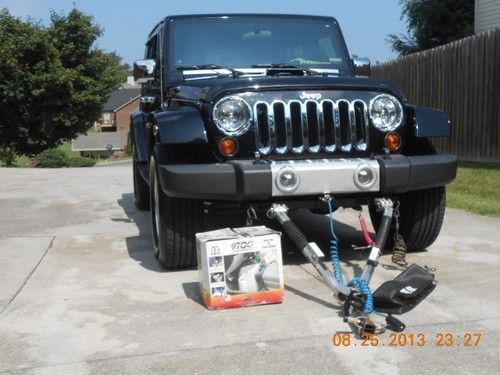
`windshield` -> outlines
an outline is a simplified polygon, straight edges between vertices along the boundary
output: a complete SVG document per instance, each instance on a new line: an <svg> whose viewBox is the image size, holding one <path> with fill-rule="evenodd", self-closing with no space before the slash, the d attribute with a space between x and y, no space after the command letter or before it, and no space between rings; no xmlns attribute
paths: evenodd
<svg viewBox="0 0 500 375"><path fill-rule="evenodd" d="M170 69L174 70L207 65L223 66L235 69L240 68L249 68L275 64L288 64L307 69L318 69L337 70L339 74L349 72L348 57L337 25L332 22L317 19L239 17L232 18L204 18L182 19L175 20L171 25L170 42Z"/></svg>

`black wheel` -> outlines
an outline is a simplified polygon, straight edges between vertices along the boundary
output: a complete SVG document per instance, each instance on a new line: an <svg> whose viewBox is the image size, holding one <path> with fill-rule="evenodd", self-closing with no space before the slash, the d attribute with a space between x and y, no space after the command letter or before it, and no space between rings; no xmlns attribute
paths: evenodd
<svg viewBox="0 0 500 375"><path fill-rule="evenodd" d="M399 212L400 210L400 233L404 238L409 251L422 251L433 243L436 239L440 232L445 212L446 198L446 191L444 186L439 187L408 192L397 197L400 203ZM407 145L403 151L404 155L423 155L436 154L436 150L428 139L415 139L412 143ZM370 215L374 228L377 230L380 223L381 213L377 212L373 206L370 206ZM394 223L386 245L386 250L392 248L392 239L394 231Z"/></svg>
<svg viewBox="0 0 500 375"><path fill-rule="evenodd" d="M154 253L162 267L168 269L182 268L195 266L197 263L195 233L203 231L203 217L202 202L197 200L174 198L168 197L162 190L158 178L158 170L155 158L152 156L150 164L150 179L151 187L150 200L152 224L153 244ZM173 157L169 161L174 163ZM171 156L176 155L172 152Z"/></svg>
<svg viewBox="0 0 500 375"><path fill-rule="evenodd" d="M136 157L135 151L135 147L133 145L133 178L134 196L134 200L136 207L140 210L149 210L150 206L150 190L148 185L141 176L138 170L138 163Z"/></svg>

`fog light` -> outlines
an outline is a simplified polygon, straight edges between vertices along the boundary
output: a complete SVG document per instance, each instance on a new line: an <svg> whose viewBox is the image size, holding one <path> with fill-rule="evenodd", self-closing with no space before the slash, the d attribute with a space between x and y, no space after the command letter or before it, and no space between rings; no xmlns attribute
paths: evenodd
<svg viewBox="0 0 500 375"><path fill-rule="evenodd" d="M236 153L237 149L237 144L235 140L231 138L223 138L219 143L219 148L222 154L226 156L232 156Z"/></svg>
<svg viewBox="0 0 500 375"><path fill-rule="evenodd" d="M377 180L377 176L375 171L370 165L366 164L361 164L356 170L354 174L354 181L357 186L361 189L367 189L373 186Z"/></svg>
<svg viewBox="0 0 500 375"><path fill-rule="evenodd" d="M300 183L300 177L294 169L290 167L285 167L279 171L276 180L276 184L279 190L283 192L288 193L295 191L298 187Z"/></svg>
<svg viewBox="0 0 500 375"><path fill-rule="evenodd" d="M386 135L385 139L385 143L388 149L392 151L394 151L398 149L400 147L401 143L401 139L398 133L390 133Z"/></svg>
<svg viewBox="0 0 500 375"><path fill-rule="evenodd" d="M362 169L358 171L358 180L360 183L364 185L368 184L372 181L373 177L372 173L370 170L366 169Z"/></svg>

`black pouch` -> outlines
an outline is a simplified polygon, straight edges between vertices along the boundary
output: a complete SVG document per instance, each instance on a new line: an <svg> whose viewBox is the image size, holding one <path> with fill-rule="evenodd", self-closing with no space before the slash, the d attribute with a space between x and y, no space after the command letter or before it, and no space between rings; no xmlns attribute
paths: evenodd
<svg viewBox="0 0 500 375"><path fill-rule="evenodd" d="M402 314L412 309L433 291L437 283L434 279L434 275L422 267L413 263L393 280L385 282L376 290L372 293L373 297L374 307L376 311L394 314Z"/></svg>

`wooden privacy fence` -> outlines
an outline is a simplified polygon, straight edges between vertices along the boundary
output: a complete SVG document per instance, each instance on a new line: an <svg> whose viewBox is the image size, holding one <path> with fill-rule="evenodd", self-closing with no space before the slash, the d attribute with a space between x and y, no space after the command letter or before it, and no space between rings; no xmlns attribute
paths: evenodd
<svg viewBox="0 0 500 375"><path fill-rule="evenodd" d="M495 29L476 36L472 36L440 47L406 56L390 62L374 66L372 70L372 77L391 80L397 83L408 98L409 103L438 108L444 110L452 121L452 138L437 139L433 141L440 152L453 153L457 154L461 160L488 161L500 162L500 29Z"/></svg>

